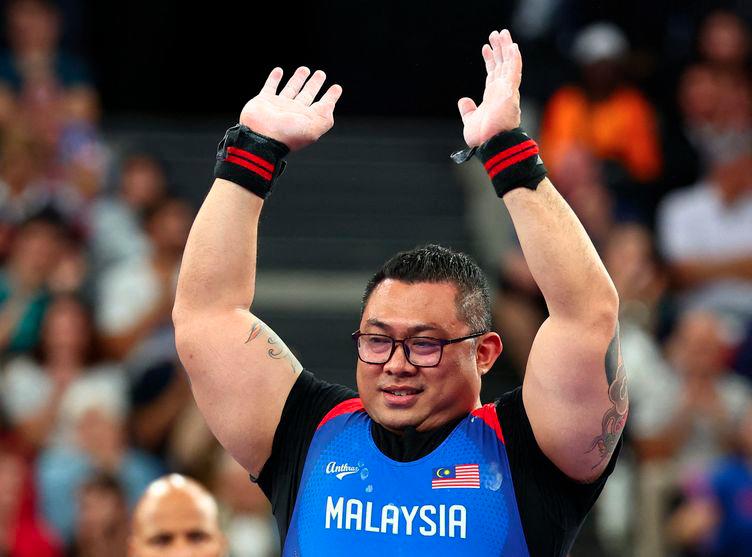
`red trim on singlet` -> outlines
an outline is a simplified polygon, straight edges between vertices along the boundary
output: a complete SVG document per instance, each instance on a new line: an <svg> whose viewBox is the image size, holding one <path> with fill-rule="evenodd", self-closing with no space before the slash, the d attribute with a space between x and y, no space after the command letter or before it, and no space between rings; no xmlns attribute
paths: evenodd
<svg viewBox="0 0 752 557"><path fill-rule="evenodd" d="M472 415L480 418L490 427L494 430L500 440L505 444L505 442L498 416L496 406L492 403L488 403L479 408L472 411Z"/></svg>
<svg viewBox="0 0 752 557"><path fill-rule="evenodd" d="M343 401L334 407L326 414L317 427L317 429L321 428L326 423L336 417L343 414L352 413L359 411L363 411L364 409L362 402L360 398L353 398Z"/></svg>

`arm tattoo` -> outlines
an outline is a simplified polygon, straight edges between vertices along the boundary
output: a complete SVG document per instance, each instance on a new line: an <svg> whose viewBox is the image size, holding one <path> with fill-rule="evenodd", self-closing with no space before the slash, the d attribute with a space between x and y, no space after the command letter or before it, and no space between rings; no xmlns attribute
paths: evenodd
<svg viewBox="0 0 752 557"><path fill-rule="evenodd" d="M245 341L246 344L255 340L260 336L266 336L268 345L267 354L268 357L275 360L285 360L290 366L292 373L296 374L302 371L302 366L281 339L265 324L261 321L257 319L253 324Z"/></svg>
<svg viewBox="0 0 752 557"><path fill-rule="evenodd" d="M605 371L608 384L608 396L613 406L602 416L602 433L594 439L588 453L597 449L601 459L592 468L597 467L613 453L626 422L628 411L628 404L627 381L625 369L623 363L619 338L619 326L617 322L615 334L608 347L605 359Z"/></svg>

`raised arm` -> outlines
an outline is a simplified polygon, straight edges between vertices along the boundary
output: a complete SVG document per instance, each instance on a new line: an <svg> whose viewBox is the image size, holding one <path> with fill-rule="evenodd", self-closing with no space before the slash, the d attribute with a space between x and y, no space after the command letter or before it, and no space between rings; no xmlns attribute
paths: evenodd
<svg viewBox="0 0 752 557"><path fill-rule="evenodd" d="M178 353L189 375L194 396L208 424L223 446L252 474L257 475L270 455L273 437L287 396L302 367L272 330L250 311L254 297L258 221L264 201L262 197L231 181L217 178L193 223L183 257L173 312ZM239 122L257 133L282 143L294 151L315 141L332 127L334 107L341 93L341 86L332 85L317 102L313 102L325 80L325 74L319 70L309 77L308 68L300 67L278 93L283 71L279 67L272 70L262 90L244 106ZM257 156L250 147L241 151L227 149L226 160L236 165L239 173L250 171L261 177L261 183L272 178L273 161Z"/></svg>
<svg viewBox="0 0 752 557"><path fill-rule="evenodd" d="M518 157L497 154L508 173L517 172L521 180L527 172L538 177L521 187L499 192L509 210L528 265L545 298L550 315L539 330L531 350L523 384L523 401L537 441L543 452L569 477L586 482L596 479L605 469L625 423L628 404L625 377L618 340L618 297L614 286L583 227L571 209L547 178L540 179L542 166L516 171L512 168ZM504 143L499 133L515 130L520 124L519 91L522 62L519 50L506 30L492 33L482 52L486 64L487 78L483 101L479 106L466 97L458 102L465 126L464 135L469 147L480 146L479 153L489 168L493 154L487 146ZM521 148L521 143L508 152Z"/></svg>

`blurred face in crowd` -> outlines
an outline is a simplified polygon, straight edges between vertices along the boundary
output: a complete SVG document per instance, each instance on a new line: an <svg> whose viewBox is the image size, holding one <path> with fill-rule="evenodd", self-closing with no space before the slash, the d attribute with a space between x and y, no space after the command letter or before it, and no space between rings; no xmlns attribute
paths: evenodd
<svg viewBox="0 0 752 557"><path fill-rule="evenodd" d="M166 184L166 179L163 171L157 162L146 156L135 156L126 161L123 167L121 182L121 196L134 210L139 211L152 206L165 196Z"/></svg>
<svg viewBox="0 0 752 557"><path fill-rule="evenodd" d="M624 224L615 227L611 232L604 253L604 262L623 302L638 299L651 293L652 287L659 287L654 282L660 278L659 270L654 257L650 232L642 226L635 224Z"/></svg>
<svg viewBox="0 0 752 557"><path fill-rule="evenodd" d="M497 333L489 333L480 337L444 346L442 358L436 367L416 367L407 360L402 344L398 346L386 364L371 364L357 360L357 381L359 394L368 413L374 420L390 430L399 431L411 425L421 431L435 428L475 408L479 402L482 375L488 371L501 351L501 343ZM398 339L415 336L426 336L444 339L462 337L475 332L459 317L456 300L457 287L450 282L432 283L423 282L412 284L387 278L374 289L365 307L360 325L361 333L383 334Z"/></svg>
<svg viewBox="0 0 752 557"><path fill-rule="evenodd" d="M32 141L26 138L18 137L8 133L9 137L2 143L0 153L0 175L4 181L14 193L19 193L39 174L39 168L42 163L39 156L39 147Z"/></svg>
<svg viewBox="0 0 752 557"><path fill-rule="evenodd" d="M68 355L74 360L83 361L90 350L92 339L92 323L88 311L79 301L72 297L63 296L55 300L48 309L44 319L42 334L42 338L45 354Z"/></svg>
<svg viewBox="0 0 752 557"><path fill-rule="evenodd" d="M76 537L78 544L94 544L104 539L119 545L126 540L119 535L126 531L128 518L127 507L123 493L113 486L95 485L85 485L79 493ZM110 547L110 555L120 555L124 553L122 547Z"/></svg>
<svg viewBox="0 0 752 557"><path fill-rule="evenodd" d="M724 335L724 326L717 316L709 312L693 311L683 315L669 341L668 348L670 361L678 372L689 378L715 378L724 372L727 353L727 347Z"/></svg>
<svg viewBox="0 0 752 557"><path fill-rule="evenodd" d="M129 546L129 557L222 557L226 550L226 541L218 526L217 506L210 494L196 483L181 476L172 475L154 482L149 488L134 511L132 533Z"/></svg>
<svg viewBox="0 0 752 557"><path fill-rule="evenodd" d="M28 287L38 287L47 279L57 264L61 245L61 229L54 224L42 221L33 221L23 226L16 237L11 250L10 265Z"/></svg>
<svg viewBox="0 0 752 557"><path fill-rule="evenodd" d="M720 11L712 14L706 19L699 33L699 48L702 55L711 62L728 65L742 65L749 56L750 48L750 32L741 18L730 12Z"/></svg>
<svg viewBox="0 0 752 557"><path fill-rule="evenodd" d="M691 123L697 123L712 122L716 113L717 107L718 88L713 71L708 66L698 65L687 69L680 78L678 94L678 102L685 120Z"/></svg>
<svg viewBox="0 0 752 557"><path fill-rule="evenodd" d="M9 38L14 50L23 53L52 52L56 45L59 33L59 21L58 16L54 9L42 2L34 0L19 0L11 4L8 15Z"/></svg>
<svg viewBox="0 0 752 557"><path fill-rule="evenodd" d="M193 213L190 207L181 200L173 199L163 204L150 218L147 227L150 236L157 251L162 252L181 253L186 243L192 220Z"/></svg>

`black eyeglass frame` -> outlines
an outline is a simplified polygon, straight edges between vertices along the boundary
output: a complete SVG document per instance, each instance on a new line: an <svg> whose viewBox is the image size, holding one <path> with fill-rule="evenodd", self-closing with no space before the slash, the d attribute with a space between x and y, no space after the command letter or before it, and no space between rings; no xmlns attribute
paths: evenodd
<svg viewBox="0 0 752 557"><path fill-rule="evenodd" d="M488 330L473 333L466 336L449 339L442 339L434 337L420 336L407 337L403 339L396 339L387 335L376 333L362 333L359 329L350 335L355 344L358 359L365 363L372 365L384 365L390 361L396 350L397 344L401 344L407 360L412 366L428 368L437 367L440 363L443 356L443 350L445 346L481 336L489 332ZM364 335L377 336L390 339L392 343L391 349L387 358L382 362L370 362L361 357L359 346L359 338ZM410 350L404 342L414 339L425 339L438 342L440 346L440 352L438 361L432 365L420 365L413 363L410 357Z"/></svg>

